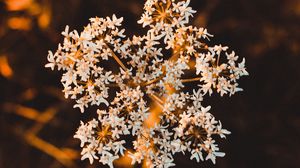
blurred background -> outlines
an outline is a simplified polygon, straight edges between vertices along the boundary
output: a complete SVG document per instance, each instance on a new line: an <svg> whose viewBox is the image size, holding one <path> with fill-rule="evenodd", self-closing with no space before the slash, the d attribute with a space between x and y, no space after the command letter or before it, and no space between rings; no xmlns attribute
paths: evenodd
<svg viewBox="0 0 300 168"><path fill-rule="evenodd" d="M238 55L246 58L246 65L251 76L240 79L240 84L245 91L237 94L230 98L214 96L208 100L212 107L212 112L216 118L222 121L224 128L228 129L233 133L225 141L221 141L220 146L221 150L226 152L226 157L217 159L217 164L213 166L210 162L198 163L189 160L188 156L176 155L176 167L253 168L251 167L294 168L300 167L300 72L300 0L191 0L191 5L197 12L192 21L193 25L207 28L209 32L215 35L211 42L217 44L229 45ZM124 26L129 37L133 33L141 33L141 26L136 23L142 13L144 0L66 0L62 1L46 0L0 0L0 144L0 168L18 167L23 168L46 167L52 168L79 167L105 167L99 163L89 164L87 160L80 162L79 141L72 138L81 120L87 121L88 116L80 113L78 109L72 109L73 103L63 98L59 72L54 72L44 68L48 49L55 51L59 42L63 39L59 32L64 30L65 25L69 25L71 29L81 30L89 22L89 18L94 16L105 17L114 14L124 17ZM119 161L115 167L126 167L125 161Z"/></svg>

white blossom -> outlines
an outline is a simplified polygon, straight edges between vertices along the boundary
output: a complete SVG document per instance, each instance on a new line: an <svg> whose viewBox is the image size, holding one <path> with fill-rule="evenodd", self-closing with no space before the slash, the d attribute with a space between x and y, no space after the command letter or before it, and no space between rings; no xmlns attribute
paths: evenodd
<svg viewBox="0 0 300 168"><path fill-rule="evenodd" d="M91 105L98 106L97 117L85 123L81 121L79 127L73 137L80 140L82 160L88 159L91 164L96 160L113 168L113 161L123 156L127 150L132 164L140 164L145 160L147 166L164 168L175 166L174 157L176 153L190 154L190 159L198 161L210 160L215 163L217 157L222 157L226 154L221 152L215 140L217 136L224 138L231 132L223 128L222 123L211 114L211 106L203 104L204 98L216 92L222 96L231 95L242 90L237 83L240 77L249 75L245 67L245 59L240 60L234 51L230 51L229 47L221 45L208 46L208 42L213 36L204 28L200 28L188 25L190 19L196 11L189 7L190 0L183 1L177 0L146 0L144 7L144 12L138 22L143 28L147 29L147 33L141 36L125 37L125 29L121 28L123 19L116 16L101 18L97 17L91 18L89 23L82 32L71 31L68 25L62 33L64 37L63 43L59 44L56 52L48 52L48 63L44 66L52 70L56 69L63 72L61 80L65 97L75 100L74 108L79 108L82 113ZM155 126L147 126L146 121L148 122L153 105L158 106L161 111L157 114L160 121L149 121ZM135 138L132 142L128 141L128 136ZM193 88L186 83L193 82Z"/></svg>

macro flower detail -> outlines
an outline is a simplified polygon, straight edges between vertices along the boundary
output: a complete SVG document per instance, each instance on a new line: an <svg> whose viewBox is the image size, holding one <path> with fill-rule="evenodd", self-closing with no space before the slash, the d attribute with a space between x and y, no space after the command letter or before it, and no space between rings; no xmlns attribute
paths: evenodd
<svg viewBox="0 0 300 168"><path fill-rule="evenodd" d="M231 96L235 93L242 90L237 83L240 77L248 75L245 66L245 58L240 62L238 56L226 46L220 45L210 46L206 43L213 37L205 28L199 28L188 25L190 19L196 11L189 7L190 1L164 0L146 0L144 8L144 13L138 22L147 30L147 34L140 36L126 37L125 30L121 28L123 19L115 16L103 18L91 18L89 23L82 32L70 31L68 25L62 33L64 40L55 53L49 51L48 58L49 63L44 67L64 71L61 80L65 97L76 100L74 108L79 108L82 113L90 106L98 106L97 117L87 122L82 122L73 137L80 140L82 160L88 159L91 164L96 160L111 167L114 161L128 153L132 164L145 164L150 167L169 167L174 166L174 157L176 153L190 154L190 159L198 161L210 160L215 163L217 157L222 157L226 154L221 152L215 139L218 136L224 139L230 132L222 127L221 122L214 117L210 111L212 106L205 106L202 99L216 92L222 96L227 94ZM156 114L156 120L147 121L153 116L153 107L158 107L160 111ZM195 87L191 89L186 83L193 83ZM129 140L128 136L135 140Z"/></svg>

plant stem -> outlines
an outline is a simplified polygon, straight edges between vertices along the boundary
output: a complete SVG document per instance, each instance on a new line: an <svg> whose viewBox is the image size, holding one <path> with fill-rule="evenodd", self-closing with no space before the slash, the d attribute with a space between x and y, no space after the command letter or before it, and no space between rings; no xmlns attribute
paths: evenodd
<svg viewBox="0 0 300 168"><path fill-rule="evenodd" d="M159 104L161 106L163 106L164 102L164 101L160 99L160 98L153 94L150 94L149 97Z"/></svg>
<svg viewBox="0 0 300 168"><path fill-rule="evenodd" d="M110 51L112 55L115 60L121 67L126 73L128 70L121 60L119 58L113 51L109 46L110 45L105 44L105 45Z"/></svg>
<svg viewBox="0 0 300 168"><path fill-rule="evenodd" d="M119 56L115 56L117 55L111 50L111 53L113 57L116 61L126 73L128 69L127 69L123 63L118 57Z"/></svg>
<svg viewBox="0 0 300 168"><path fill-rule="evenodd" d="M163 78L163 75L162 75L159 77L154 79L147 82L141 84L141 86L147 86L157 82Z"/></svg>
<svg viewBox="0 0 300 168"><path fill-rule="evenodd" d="M185 79L181 79L181 82L184 83L193 82L200 81L201 78L200 77L196 77L196 78Z"/></svg>

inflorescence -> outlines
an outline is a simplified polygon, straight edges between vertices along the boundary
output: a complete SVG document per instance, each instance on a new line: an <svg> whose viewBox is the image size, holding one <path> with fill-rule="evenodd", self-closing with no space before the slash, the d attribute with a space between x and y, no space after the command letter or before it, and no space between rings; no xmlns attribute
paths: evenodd
<svg viewBox="0 0 300 168"><path fill-rule="evenodd" d="M230 95L243 90L238 87L237 79L248 74L245 68L245 59L239 62L235 51L229 52L228 47L220 45L210 46L207 43L212 36L205 28L199 28L188 25L190 19L196 11L189 7L190 0L147 0L144 7L144 12L138 23L148 30L146 35L129 37L124 36L125 31L121 26L123 19L115 16L103 18L91 18L89 23L82 32L70 31L68 25L62 33L64 40L55 53L49 51L47 68L62 70L64 72L61 81L64 87L63 91L66 98L70 98L76 101L74 108L79 108L82 113L91 105L98 105L97 117L86 123L82 122L74 136L81 141L82 153L82 159L89 159L91 165L95 159L113 168L113 161L124 155L127 150L133 164L145 162L148 167L166 167L175 166L173 156L177 153L190 154L190 158L197 161L210 160L215 163L216 157L222 157L226 154L220 151L214 139L217 135L222 138L231 133L222 127L221 123L210 113L211 106L203 106L203 98L217 92L222 96L226 94ZM152 126L145 124L151 112L153 103L160 108L159 116ZM109 62L106 61L113 61L120 67L111 69L103 66ZM190 91L186 84L192 82L197 87ZM128 136L134 137L134 141L126 140ZM111 94L109 90L114 90L116 94ZM100 108L104 105L108 108ZM130 150L127 146L132 146Z"/></svg>

